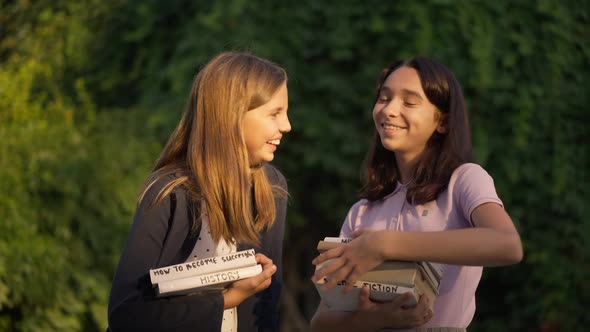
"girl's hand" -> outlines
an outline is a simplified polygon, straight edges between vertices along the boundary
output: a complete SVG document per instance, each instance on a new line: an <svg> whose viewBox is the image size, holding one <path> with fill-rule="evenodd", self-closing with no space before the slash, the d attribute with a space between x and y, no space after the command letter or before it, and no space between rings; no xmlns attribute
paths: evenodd
<svg viewBox="0 0 590 332"><path fill-rule="evenodd" d="M377 266L386 259L383 255L381 246L382 242L381 237L382 232L366 230L359 230L352 233L354 240L339 247L323 252L312 261L312 264L317 265L329 259L335 258L330 264L317 270L312 278L313 282L317 282L325 277L329 277L324 287L329 290L342 280L346 281L345 293L351 290L354 284L361 275Z"/></svg>
<svg viewBox="0 0 590 332"><path fill-rule="evenodd" d="M247 298L269 287L271 283L271 277L276 272L277 268L269 258L262 254L256 253L256 259L257 263L262 265L263 270L260 274L252 277L239 280L232 283L228 287L223 293L224 299L224 309L236 307Z"/></svg>
<svg viewBox="0 0 590 332"><path fill-rule="evenodd" d="M370 317L369 325L372 325L371 328L380 329L388 327L393 328L414 328L422 325L429 321L433 316L433 312L429 307L429 301L427 297L423 295L420 298L418 304L412 307L408 307L404 304L411 298L411 293L406 293L399 296L392 302L384 303L377 303L370 300L370 292L368 288L364 287L360 292L359 303L359 313Z"/></svg>

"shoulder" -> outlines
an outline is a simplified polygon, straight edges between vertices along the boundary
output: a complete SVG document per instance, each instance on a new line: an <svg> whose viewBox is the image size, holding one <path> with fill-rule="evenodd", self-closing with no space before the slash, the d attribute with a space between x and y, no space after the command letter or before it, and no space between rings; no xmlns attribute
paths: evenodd
<svg viewBox="0 0 590 332"><path fill-rule="evenodd" d="M467 163L462 165L456 169L451 178L448 189L449 193L453 195L453 200L463 206L468 213L468 217L474 208L486 202L494 202L503 205L496 191L494 181L488 172L484 168L479 165L471 163Z"/></svg>
<svg viewBox="0 0 590 332"><path fill-rule="evenodd" d="M156 178L150 177L144 186L141 199L139 202L140 205L146 207L155 207L168 206L171 199L177 200L186 200L186 190L183 185L178 185L169 190L168 189L178 178L178 176L174 174L169 174Z"/></svg>
<svg viewBox="0 0 590 332"><path fill-rule="evenodd" d="M282 173L274 166L268 163L263 166L264 167L264 171L269 180L269 181L272 185L276 185L286 190L287 188L287 183L286 179Z"/></svg>
<svg viewBox="0 0 590 332"><path fill-rule="evenodd" d="M366 199L360 199L360 200L353 204L349 210L349 214L350 216L357 215L365 210L371 206L372 202Z"/></svg>
<svg viewBox="0 0 590 332"><path fill-rule="evenodd" d="M354 230L355 230L363 226L362 217L370 203L367 199L361 199L351 206L341 227L340 232L340 237L351 237Z"/></svg>
<svg viewBox="0 0 590 332"><path fill-rule="evenodd" d="M473 163L466 163L456 168L451 177L449 185L456 183L476 183L483 180L484 181L492 180L492 178L486 170L481 166L477 164Z"/></svg>

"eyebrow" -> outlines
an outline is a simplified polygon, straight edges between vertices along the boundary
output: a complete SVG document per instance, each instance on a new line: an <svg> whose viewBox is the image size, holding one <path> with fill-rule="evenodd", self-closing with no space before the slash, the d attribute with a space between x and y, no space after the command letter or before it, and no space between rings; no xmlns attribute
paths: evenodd
<svg viewBox="0 0 590 332"><path fill-rule="evenodd" d="M416 97L420 99L421 100L425 99L416 91L408 89L403 89L401 90L403 95L408 95ZM383 86L380 91L381 92L387 92L392 93L392 91L389 87L385 86Z"/></svg>
<svg viewBox="0 0 590 332"><path fill-rule="evenodd" d="M420 99L421 100L423 100L423 97L416 91L411 90L407 89L402 89L402 92L406 95L408 95L416 97Z"/></svg>
<svg viewBox="0 0 590 332"><path fill-rule="evenodd" d="M280 106L278 107L277 107L269 109L269 112L278 112L285 111L287 108Z"/></svg>

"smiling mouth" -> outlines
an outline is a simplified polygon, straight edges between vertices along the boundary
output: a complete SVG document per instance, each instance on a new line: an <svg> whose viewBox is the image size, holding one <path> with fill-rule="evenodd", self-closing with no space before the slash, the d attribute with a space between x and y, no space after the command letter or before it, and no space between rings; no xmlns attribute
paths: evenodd
<svg viewBox="0 0 590 332"><path fill-rule="evenodd" d="M277 146L280 145L280 140L278 139L273 139L275 140L271 140L267 141L267 143L273 145Z"/></svg>
<svg viewBox="0 0 590 332"><path fill-rule="evenodd" d="M386 130L392 130L396 131L403 130L407 129L405 127L401 127L390 124L384 124L386 123L382 124L382 128Z"/></svg>

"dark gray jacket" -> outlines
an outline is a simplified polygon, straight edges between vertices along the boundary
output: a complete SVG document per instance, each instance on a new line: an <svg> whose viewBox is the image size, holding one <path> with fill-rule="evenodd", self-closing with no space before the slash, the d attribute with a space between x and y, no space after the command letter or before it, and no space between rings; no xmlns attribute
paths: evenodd
<svg viewBox="0 0 590 332"><path fill-rule="evenodd" d="M155 298L147 272L151 269L184 262L192 250L199 232L190 234L190 221L192 217L188 204L195 204L188 201L185 190L179 186L158 205L149 206L166 181L160 181L152 186L138 207L115 274L109 300L108 317L110 330L114 332L123 331L220 331L223 309L223 297L220 293L160 298ZM282 279L282 249L286 210L286 198L277 198L276 203L276 220L272 227L261 234L261 246L255 250L269 257L278 268L272 279L271 286L264 291L247 299L238 306L238 332L263 331L278 331L278 310ZM282 174L272 166L266 164L265 169L271 183L287 190L287 184ZM247 249L240 246L238 250Z"/></svg>

